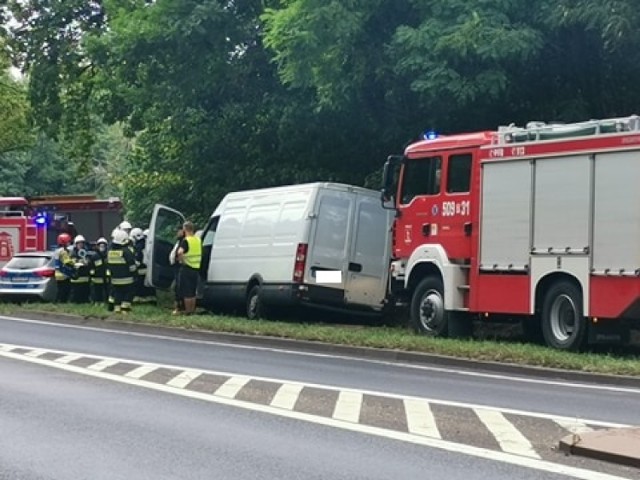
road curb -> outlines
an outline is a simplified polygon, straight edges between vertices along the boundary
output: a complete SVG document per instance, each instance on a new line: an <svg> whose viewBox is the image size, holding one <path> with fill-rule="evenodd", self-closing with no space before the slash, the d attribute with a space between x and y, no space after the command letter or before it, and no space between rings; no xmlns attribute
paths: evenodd
<svg viewBox="0 0 640 480"><path fill-rule="evenodd" d="M640 428L621 428L593 432L569 435L561 440L559 444L559 449L565 453L628 466L640 468Z"/></svg>
<svg viewBox="0 0 640 480"><path fill-rule="evenodd" d="M219 332L197 329L188 329L170 326L154 325L109 318L87 317L77 315L37 311L25 311L5 315L19 318L41 320L56 323L69 324L161 335L184 339L216 341L226 343L249 345L259 347L295 350L323 354L341 355L374 360L481 371L494 374L530 376L541 379L589 384L605 385L634 388L640 388L640 377L630 376L600 374L543 367L467 359L428 353L344 345L266 336Z"/></svg>

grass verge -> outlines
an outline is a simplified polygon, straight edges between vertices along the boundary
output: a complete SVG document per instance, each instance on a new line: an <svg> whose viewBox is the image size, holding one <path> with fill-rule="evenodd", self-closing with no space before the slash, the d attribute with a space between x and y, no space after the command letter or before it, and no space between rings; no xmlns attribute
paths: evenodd
<svg viewBox="0 0 640 480"><path fill-rule="evenodd" d="M553 350L546 347L509 341L475 340L457 340L425 337L416 335L400 327L390 327L347 325L334 325L320 322L252 321L242 318L208 314L178 317L172 316L167 308L149 305L136 305L133 311L125 317L110 315L103 306L82 305L28 304L21 305L3 304L0 308L0 313L7 314L29 311L41 311L70 314L107 321L116 319L130 322L251 335L259 335L300 340L315 341L335 344L436 354L480 361L489 361L603 374L640 376L640 358L637 354L625 355L610 353L572 353Z"/></svg>

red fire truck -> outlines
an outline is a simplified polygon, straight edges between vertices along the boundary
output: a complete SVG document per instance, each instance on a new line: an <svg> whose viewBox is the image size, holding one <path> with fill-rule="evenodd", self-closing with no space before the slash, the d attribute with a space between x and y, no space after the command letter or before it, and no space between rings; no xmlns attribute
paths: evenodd
<svg viewBox="0 0 640 480"><path fill-rule="evenodd" d="M640 320L640 216L636 209L640 203L640 116L570 124L546 124L534 121L523 128L508 126L497 130L447 136L426 133L425 139L407 147L403 156L390 156L384 169L383 200L395 208L390 284L392 293L409 305L411 323L418 331L433 335L469 335L473 319L522 319L526 334L541 338L551 347L576 351L590 342L627 342L630 328Z"/></svg>
<svg viewBox="0 0 640 480"><path fill-rule="evenodd" d="M90 195L68 195L70 196L16 197L0 197L0 267L10 260L14 254L19 252L42 251L55 248L57 234L64 232L74 235L80 232L91 241L103 236L108 236L111 231L122 219L122 203L118 198L100 199Z"/></svg>
<svg viewBox="0 0 640 480"><path fill-rule="evenodd" d="M42 221L26 215L25 211L28 207L28 200L22 197L0 197L0 266L4 265L12 258L15 253L29 251L41 251L46 249L46 225Z"/></svg>

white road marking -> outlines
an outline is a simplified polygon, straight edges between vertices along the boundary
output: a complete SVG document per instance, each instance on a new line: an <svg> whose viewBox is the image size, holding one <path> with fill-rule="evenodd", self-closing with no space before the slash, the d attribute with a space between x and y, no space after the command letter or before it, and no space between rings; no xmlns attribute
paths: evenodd
<svg viewBox="0 0 640 480"><path fill-rule="evenodd" d="M135 379L139 379L144 376L158 369L159 367L155 365L142 365L126 373L125 376Z"/></svg>
<svg viewBox="0 0 640 480"><path fill-rule="evenodd" d="M205 345L219 346L227 348L246 350L264 351L289 355L346 360L354 362L389 366L396 368L401 368L479 378L488 378L502 381L555 386L557 387L626 393L640 395L640 388L627 387L549 380L466 370L455 368L437 367L412 364L399 361L388 361L345 355L338 355L270 347L264 347L249 345L240 345L235 343L174 337L173 336L138 332L121 331L105 328L63 324L46 321L19 318L0 315L0 320L48 326L52 328L62 328L91 331L95 332L176 342Z"/></svg>
<svg viewBox="0 0 640 480"><path fill-rule="evenodd" d="M55 362L57 362L63 364L68 364L78 359L83 357L83 355L73 354L69 354L55 360Z"/></svg>
<svg viewBox="0 0 640 480"><path fill-rule="evenodd" d="M114 359L105 359L88 366L89 369L97 371L101 371L105 369L118 363L120 363L116 360Z"/></svg>
<svg viewBox="0 0 640 480"><path fill-rule="evenodd" d="M173 394L218 404L233 406L240 408L313 423L386 438L443 450L459 454L463 454L559 475L563 475L582 480L631 480L626 478L537 459L431 438L369 426L340 421L330 418L316 416L299 412L276 408L270 406L241 401L184 389L177 389L166 385L143 381L129 377L94 371L83 368L57 362L53 362L38 358L27 357L23 355L0 351L0 356L13 359L55 368L66 371Z"/></svg>
<svg viewBox="0 0 640 480"><path fill-rule="evenodd" d="M559 418L554 420L557 424L564 428L571 433L577 434L584 433L588 433L594 431L594 429L590 427L583 422L576 419L567 419L569 418L561 419Z"/></svg>
<svg viewBox="0 0 640 480"><path fill-rule="evenodd" d="M358 423L360 418L360 414L363 398L363 394L360 392L345 390L347 391L340 391L337 399L332 417L336 420L346 421L347 422Z"/></svg>
<svg viewBox="0 0 640 480"><path fill-rule="evenodd" d="M238 393L251 379L251 377L239 376L232 376L215 391L214 395L223 397L233 399Z"/></svg>
<svg viewBox="0 0 640 480"><path fill-rule="evenodd" d="M441 436L429 404L427 401L409 398L405 398L403 401L406 414L406 418L409 432L413 434L422 435L434 438L441 438Z"/></svg>
<svg viewBox="0 0 640 480"><path fill-rule="evenodd" d="M14 347L10 345L0 345L0 351L8 352L12 351L12 350L17 347Z"/></svg>
<svg viewBox="0 0 640 480"><path fill-rule="evenodd" d="M502 450L509 453L534 458L541 458L536 452L531 444L528 440L510 421L506 419L502 413L483 409L476 409L475 412L478 417L499 443Z"/></svg>
<svg viewBox="0 0 640 480"><path fill-rule="evenodd" d="M273 407L285 409L292 411L304 386L301 384L289 384L285 383L279 388L270 404Z"/></svg>
<svg viewBox="0 0 640 480"><path fill-rule="evenodd" d="M357 391L364 394L402 400L407 399L413 399L421 401L425 401L433 405L438 405L474 409L484 409L509 414L550 420L554 421L558 419L572 422L575 421L575 417L568 417L557 415L506 408L488 406L484 405L452 401L448 401L424 397L419 397L378 391L366 390L361 390ZM608 428L620 428L629 427L633 425L598 420L582 419L584 423L594 426ZM322 384L310 383L305 382L304 387L316 388L339 392L344 390L340 387ZM247 378L261 381L284 384L290 382L289 380L270 377L252 376ZM234 373L201 369L200 372L222 377L245 376ZM152 369L163 368L178 370L184 370L184 367L167 364L148 364ZM101 356L102 359L111 358L119 362L132 363L140 363L135 360ZM16 345L10 345L13 349L17 348L32 349L31 347ZM73 355L73 360L90 354ZM64 354L69 352L54 351L54 353Z"/></svg>
<svg viewBox="0 0 640 480"><path fill-rule="evenodd" d="M32 357L38 357L48 352L48 350L39 349L35 349L25 353L24 355Z"/></svg>
<svg viewBox="0 0 640 480"><path fill-rule="evenodd" d="M165 384L172 387L180 388L184 388L195 379L201 375L201 372L193 370L185 370L176 376Z"/></svg>

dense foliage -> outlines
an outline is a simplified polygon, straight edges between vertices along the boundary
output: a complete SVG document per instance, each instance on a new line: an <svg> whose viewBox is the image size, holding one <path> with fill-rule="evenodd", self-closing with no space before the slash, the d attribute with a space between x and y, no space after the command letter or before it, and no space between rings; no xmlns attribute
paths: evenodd
<svg viewBox="0 0 640 480"><path fill-rule="evenodd" d="M33 117L44 134L63 143L64 154L88 171L113 173L109 181L121 191L134 219L146 219L154 202L169 203L198 218L208 213L223 194L229 190L315 180L330 180L373 185L385 155L395 153L429 127L443 132L493 128L500 124L538 120L570 121L635 113L639 108L640 91L634 86L640 72L640 13L632 0L384 0L7 0L5 30L10 58L29 75L28 97ZM129 151L109 145L118 160L97 171L95 147L103 124L121 125L135 144ZM14 109L21 125L26 110ZM13 100L25 98L20 91Z"/></svg>

